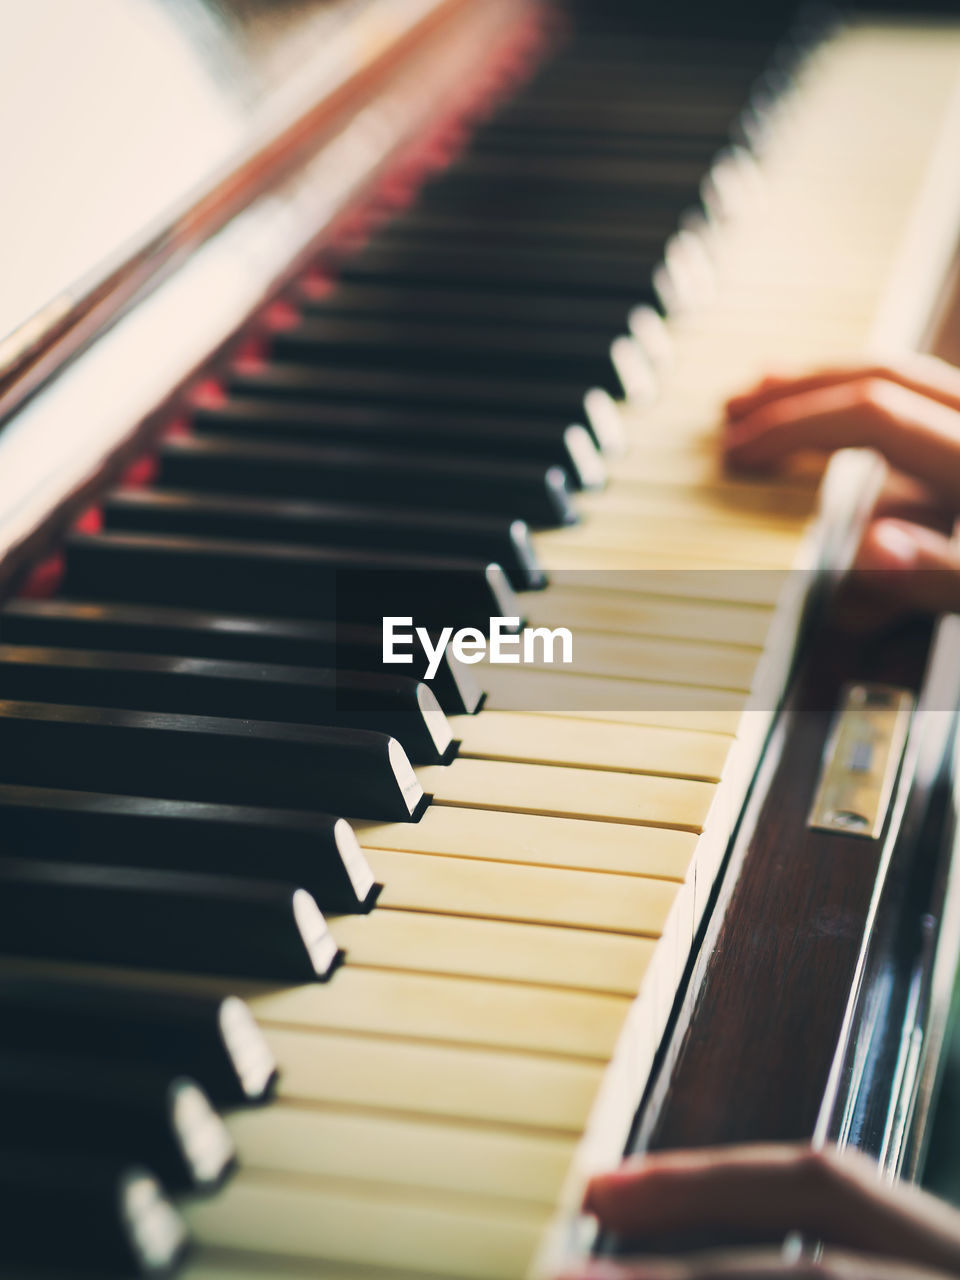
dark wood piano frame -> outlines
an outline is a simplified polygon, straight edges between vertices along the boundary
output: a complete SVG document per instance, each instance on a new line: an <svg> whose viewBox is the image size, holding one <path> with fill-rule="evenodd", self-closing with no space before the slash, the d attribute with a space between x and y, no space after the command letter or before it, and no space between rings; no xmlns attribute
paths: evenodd
<svg viewBox="0 0 960 1280"><path fill-rule="evenodd" d="M629 1143L629 1152L769 1140L833 1142L873 1154L890 1177L920 1178L938 1089L960 950L960 869L955 864L958 845L957 744L960 698L960 618L943 618L936 627L914 620L878 636L854 636L831 625L836 582L826 581L809 612L806 646L718 883ZM878 840L808 829L806 821L842 686L852 679L908 686L920 696L886 828ZM956 357L960 304L956 261L930 320L925 348L945 357Z"/></svg>

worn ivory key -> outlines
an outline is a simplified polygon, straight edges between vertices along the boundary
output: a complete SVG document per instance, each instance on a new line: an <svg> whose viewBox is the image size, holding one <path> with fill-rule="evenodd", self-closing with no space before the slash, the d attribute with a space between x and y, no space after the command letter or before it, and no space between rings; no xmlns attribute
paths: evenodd
<svg viewBox="0 0 960 1280"><path fill-rule="evenodd" d="M529 626L568 627L576 634L579 630L641 636L701 640L708 636L712 642L740 646L757 651L763 646L773 611L765 606L744 605L661 598L652 591L656 583L648 581L649 594L630 594L612 589L579 589L580 574L561 575L551 583L549 591L528 594L524 599L524 610Z"/></svg>
<svg viewBox="0 0 960 1280"><path fill-rule="evenodd" d="M483 676L488 694L486 709L524 712L704 732L734 735L747 700L745 694L719 689L708 689L637 680L632 682L573 673L558 667L543 669L500 665L486 668Z"/></svg>
<svg viewBox="0 0 960 1280"><path fill-rule="evenodd" d="M771 607L777 603L793 559L792 555L778 566L754 565L747 561L732 561L703 552L696 555L674 555L664 549L639 551L617 548L590 548L571 543L541 542L541 533L531 537L539 560L548 573L579 574L584 592L592 588L649 594L652 590L649 579L655 571L658 575L657 588L660 595L685 599L703 599Z"/></svg>
<svg viewBox="0 0 960 1280"><path fill-rule="evenodd" d="M586 521L596 516L602 519L636 519L639 515L675 517L682 520L715 518L740 525L761 521L786 532L802 529L816 508L815 495L806 487L752 483L747 479L737 479L727 476L705 483L679 481L669 485L658 485L620 470L615 487L608 491L578 494L577 504ZM624 420L632 434L637 437L636 447L642 450L648 431L646 424L634 428L625 414Z"/></svg>
<svg viewBox="0 0 960 1280"><path fill-rule="evenodd" d="M642 498L633 510L625 510L622 506L598 507L583 526L579 546L616 547L641 549L668 544L673 554L697 556L707 544L712 552L729 556L732 562L746 562L777 567L794 554L806 523L774 513L758 514L742 511L737 519L732 511L706 505L680 513L669 508L656 511L644 510Z"/></svg>
<svg viewBox="0 0 960 1280"><path fill-rule="evenodd" d="M241 991L261 1025L349 1032L365 1032L439 1043L476 1045L604 1061L611 1054L630 1001L611 995L531 987L505 983L368 969L347 965L323 988L311 985L276 989L257 984Z"/></svg>
<svg viewBox="0 0 960 1280"><path fill-rule="evenodd" d="M375 874L384 885L377 910L367 919L373 923L382 907L548 925L659 937L678 889L675 882L606 873L562 869L392 851L377 850L368 854Z"/></svg>
<svg viewBox="0 0 960 1280"><path fill-rule="evenodd" d="M415 1194L365 1184L302 1188L242 1172L220 1196L188 1205L185 1214L191 1233L200 1244L247 1249L321 1263L328 1261L401 1267L450 1280L514 1280L525 1273L550 1214L544 1207L523 1207L469 1198L440 1197L437 1192Z"/></svg>
<svg viewBox="0 0 960 1280"><path fill-rule="evenodd" d="M581 720L485 710L482 715L450 717L451 730L460 743L460 756L653 774L710 781L719 781L731 743L722 735L639 726L585 723Z"/></svg>
<svg viewBox="0 0 960 1280"><path fill-rule="evenodd" d="M534 661L522 664L524 671L543 667L570 675L595 675L627 681L648 680L664 683L749 691L756 671L757 657L755 653L699 641L613 636L606 633L571 629L572 662L560 662L559 645L548 663L538 654ZM488 662L478 668L480 683L484 683Z"/></svg>
<svg viewBox="0 0 960 1280"><path fill-rule="evenodd" d="M520 982L538 985L600 991L630 997L638 991L653 954L656 940L585 929L576 929L432 914L424 911L392 910L380 905L373 914L334 917L329 921L339 944L347 950L349 962L363 966Z"/></svg>
<svg viewBox="0 0 960 1280"><path fill-rule="evenodd" d="M796 554L800 538L796 533L764 532L731 524L703 525L692 530L684 523L661 518L649 522L638 516L632 526L621 520L605 526L602 518L583 526L575 526L536 533L536 543L539 554L562 557L568 548L593 554L598 567L605 567L609 555L634 556L641 560L648 557L654 565L666 554L675 562L697 568L714 564L780 570L790 566Z"/></svg>
<svg viewBox="0 0 960 1280"><path fill-rule="evenodd" d="M178 1280L422 1280L421 1276L408 1271L388 1270L377 1267L361 1267L351 1264L325 1264L322 1273L318 1273L316 1264L260 1254L251 1254L215 1248L193 1249L186 1265L178 1269Z"/></svg>
<svg viewBox="0 0 960 1280"><path fill-rule="evenodd" d="M494 1129L427 1119L304 1107L278 1103L267 1109L248 1109L229 1116L228 1125L245 1168L315 1178L335 1178L458 1191L481 1196L549 1206L555 1204L575 1146L569 1137Z"/></svg>
<svg viewBox="0 0 960 1280"><path fill-rule="evenodd" d="M385 1112L408 1113L577 1136L583 1128L602 1075L602 1063L464 1046L420 1043L361 1034L270 1028L266 1035L282 1069L278 1097L302 1105L321 1104Z"/></svg>
<svg viewBox="0 0 960 1280"><path fill-rule="evenodd" d="M669 550L583 547L577 544L542 543L539 533L532 539L540 563L548 573L581 571L587 581L592 573L604 574L603 586L612 585L613 576L619 574L623 580L623 590L629 590L630 576L645 571L660 571L662 594L684 598L700 598L705 591L703 582L697 582L693 575L703 571L714 571L717 585L707 598L763 605L775 605L794 557L784 557L779 565L755 564L747 559L730 559L704 551L694 554L673 553Z"/></svg>
<svg viewBox="0 0 960 1280"><path fill-rule="evenodd" d="M363 849L388 849L585 870L606 871L680 881L685 880L697 842L696 834L663 828L637 829L634 825L475 809L430 806L417 824L357 821L353 824ZM543 718L548 731L553 721ZM589 722L579 726L589 733Z"/></svg>
<svg viewBox="0 0 960 1280"><path fill-rule="evenodd" d="M416 771L423 788L437 804L496 809L672 827L695 832L701 832L715 789L710 783L689 780L549 766L463 759L448 767L425 767Z"/></svg>

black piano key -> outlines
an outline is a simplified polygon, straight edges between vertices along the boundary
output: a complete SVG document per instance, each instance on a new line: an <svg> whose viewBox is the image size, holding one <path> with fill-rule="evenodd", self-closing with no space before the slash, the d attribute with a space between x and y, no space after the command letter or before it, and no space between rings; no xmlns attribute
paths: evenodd
<svg viewBox="0 0 960 1280"><path fill-rule="evenodd" d="M577 108L582 107L584 124L605 136L627 135L641 139L662 129L681 135L694 127L705 136L722 135L748 99L756 78L757 64L750 68L724 68L718 77L708 65L695 68L677 64L656 68L647 64L641 69L636 61L631 69L607 62L602 70L569 65L555 82L547 78L506 104L478 131L480 135L501 126L540 130L578 128ZM686 118L692 121L685 131Z"/></svg>
<svg viewBox="0 0 960 1280"><path fill-rule="evenodd" d="M0 822L4 848L11 856L28 858L38 850L53 850L59 860L279 881L304 887L326 913L355 913L370 910L379 890L353 829L344 819L303 811L270 809L0 784Z"/></svg>
<svg viewBox="0 0 960 1280"><path fill-rule="evenodd" d="M640 131L607 132L603 128L572 124L568 127L561 127L555 130L539 125L519 126L500 131L493 127L486 129L469 142L467 150L472 154L487 156L531 154L571 157L601 156L613 160L629 160L638 154L648 158L660 158L680 155L684 160L701 162L704 172L708 169L717 149L731 142L731 131L728 126L723 134L708 137L692 132L688 135L678 132L645 134ZM626 236L628 221L625 217L614 225L623 228ZM733 120L735 113L731 113L729 120Z"/></svg>
<svg viewBox="0 0 960 1280"><path fill-rule="evenodd" d="M586 221L609 221L621 224L632 215L645 220L662 219L665 225L674 224L686 208L698 203L701 169L695 182L681 184L671 189L656 187L618 187L610 184L566 183L560 175L553 184L538 180L526 181L517 173L499 180L463 172L452 182L449 173L440 181L426 187L421 195L420 207L431 212L452 212L479 217L507 218L545 216L548 220L559 210L565 218ZM502 158L472 157L474 167L482 163L496 172ZM567 157L549 157L560 172L565 166ZM520 154L513 162L518 169L527 157ZM477 287L485 288L481 280Z"/></svg>
<svg viewBox="0 0 960 1280"><path fill-rule="evenodd" d="M433 189L456 190L482 189L487 194L502 187L511 192L520 189L529 191L540 190L564 195L573 206L584 191L622 197L627 193L631 196L639 214L653 208L676 192L696 191L703 173L702 165L676 156L625 161L590 156L573 162L552 156L489 158L468 153L454 162L434 180Z"/></svg>
<svg viewBox="0 0 960 1280"><path fill-rule="evenodd" d="M428 323L437 320L484 326L497 322L549 332L585 332L608 347L613 335L624 328L625 309L619 300L597 299L590 300L558 299L534 293L510 295L479 290L466 291L439 287L399 286L345 283L324 291L306 285L298 301L307 314L320 317L341 317L404 320Z"/></svg>
<svg viewBox="0 0 960 1280"><path fill-rule="evenodd" d="M607 95L594 97L588 102L552 94L542 94L509 104L478 132L477 140L505 141L517 133L525 135L572 137L585 133L603 140L629 140L638 158L648 159L650 142L666 141L670 146L669 155L705 165L714 153L729 142L729 129L749 91L745 84L737 93L699 92L691 85L681 95L668 97L661 88L649 98L632 89L629 100L618 89ZM684 142L695 143L697 148L684 146ZM600 151L593 153L599 159L605 159Z"/></svg>
<svg viewBox="0 0 960 1280"><path fill-rule="evenodd" d="M27 1150L0 1150L0 1202L3 1206L3 1230L0 1234L0 1266L24 1266L34 1274L62 1268L71 1273L117 1277L166 1275L183 1254L189 1241L185 1225L155 1175L143 1166L65 1156L54 1158Z"/></svg>
<svg viewBox="0 0 960 1280"><path fill-rule="evenodd" d="M474 154L473 143L487 144L494 155L501 146L508 150L514 138L574 142L582 138L596 139L597 147L587 158L621 164L616 144L628 144L635 159L659 161L666 157L706 167L717 150L730 143L730 127L744 102L707 98L670 101L626 103L616 95L586 103L543 99L519 103L499 113L467 145ZM612 153L605 150L607 144L615 145Z"/></svg>
<svg viewBox="0 0 960 1280"><path fill-rule="evenodd" d="M635 276L639 268L648 274L661 259L664 243L676 226L678 217L672 209L669 216L651 215L645 226L637 218L632 226L625 215L603 219L574 208L565 210L551 203L545 207L531 204L501 210L499 216L489 216L486 210L476 213L468 206L404 211L378 229L375 236L356 250L345 240L345 254L383 251L420 258L438 250L456 279L462 257L477 253L495 278L504 277L507 289L529 280L531 289L555 288L562 292L568 275L573 290L581 294L588 283L585 261L594 266L597 291L605 289L617 266ZM696 188L682 209L687 214L703 211ZM519 258L525 260L518 276L514 268ZM466 287L472 287L472 276L467 276ZM512 156L504 156L504 163L514 160ZM549 280L551 267L557 278Z"/></svg>
<svg viewBox="0 0 960 1280"><path fill-rule="evenodd" d="M546 247L576 251L601 246L655 259L662 251L664 242L675 228L675 218L660 218L643 221L635 219L585 221L557 209L494 217L474 216L470 211L432 211L428 208L410 211L391 221L385 230L389 243L406 242L417 244L426 240L452 245L457 243L495 245L507 247ZM545 335L537 333L534 350L543 344ZM526 344L519 342L521 352Z"/></svg>
<svg viewBox="0 0 960 1280"><path fill-rule="evenodd" d="M592 342L590 333L544 333L521 327L494 326L486 330L475 324L456 327L448 322L432 324L309 318L274 335L272 348L275 359L340 369L349 366L420 370L444 376L455 373L532 378L576 378L584 386L597 385L612 389L609 343ZM442 447L454 440L458 449L478 441L461 420L447 421L439 440L426 424L409 423L409 438L416 439L418 429L426 434L423 447ZM509 454L509 430L497 430L495 421L490 423L489 435L503 436L502 445ZM523 435L515 435L517 456L541 456L522 453ZM468 228L470 244L483 242ZM391 224L391 236L399 233L399 223ZM435 233L429 228L423 233L433 240Z"/></svg>
<svg viewBox="0 0 960 1280"><path fill-rule="evenodd" d="M426 511L449 510L519 518L533 525L550 527L576 521L568 473L557 465L518 462L502 463L476 458L464 458L382 449L256 441L231 437L185 437L168 440L160 450L158 484L167 488L319 500L358 501ZM294 366L276 366L259 381L258 393L310 400L313 372Z"/></svg>
<svg viewBox="0 0 960 1280"><path fill-rule="evenodd" d="M414 245L391 239L388 228L358 256L337 264L339 276L349 282L365 282L475 287L509 293L535 291L549 295L617 298L624 306L657 300L651 277L660 260L659 250L647 257L595 247L580 252L553 248L528 248L491 246L459 247L425 241ZM535 383L533 393L548 392L548 384ZM696 187L684 205L696 200ZM556 395L544 397L555 402Z"/></svg>
<svg viewBox="0 0 960 1280"><path fill-rule="evenodd" d="M328 404L318 399L298 400L276 396L260 399L246 395L194 412L193 427L200 435L360 447L369 446L387 450L406 449L458 459L472 455L490 460L537 462L561 465L578 488L600 488L605 480L602 458L589 429L579 424L545 420L539 416L507 415L496 411L478 412L462 406L452 410L425 405L408 406L389 402L361 403L345 402ZM386 335L394 328L393 322L319 320L317 326L344 324L354 329L376 328ZM402 353L393 353L388 336L380 349L404 368ZM602 344L603 361L609 364L611 343L606 335Z"/></svg>
<svg viewBox="0 0 960 1280"><path fill-rule="evenodd" d="M271 1050L247 1005L235 996L219 997L196 992L174 993L121 985L107 977L85 979L72 972L67 979L0 971L0 1016L6 1045L19 1051L69 1056L78 1052L138 1069L161 1067L196 1079L216 1103L229 1106L262 1102L272 1094L279 1074Z"/></svg>
<svg viewBox="0 0 960 1280"><path fill-rule="evenodd" d="M188 1077L166 1074L147 1068L138 1069L86 1057L80 1044L77 1056L24 1054L7 1042L0 1056L0 1141L5 1149L24 1149L51 1154L114 1158L144 1164L158 1174L168 1188L182 1191L209 1190L221 1183L235 1164L236 1153L228 1131L202 1088Z"/></svg>
<svg viewBox="0 0 960 1280"><path fill-rule="evenodd" d="M689 9L684 6L654 9L623 5L621 0L599 3L595 0L579 0L576 4L576 39L541 65L518 97L545 97L556 87L560 94L576 79L589 88L591 96L609 97L615 86L632 100L646 93L670 96L722 88L736 93L739 100L770 55L772 41L783 33L783 10L770 9L771 25L761 34L759 9L745 8L740 16L745 29L735 30L738 14L728 8L712 9L716 23L708 30L709 14L698 6L696 29L691 29Z"/></svg>
<svg viewBox="0 0 960 1280"><path fill-rule="evenodd" d="M4 782L221 803L331 811L403 822L419 815L427 801L400 743L386 735L360 730L317 728L312 726L3 700L0 704L0 749Z"/></svg>
<svg viewBox="0 0 960 1280"><path fill-rule="evenodd" d="M73 536L68 540L64 593L108 600L179 605L353 623L380 624L384 616L414 616L422 626L489 626L489 618L519 616L521 610L500 566L477 561L396 555L171 535L105 533Z"/></svg>
<svg viewBox="0 0 960 1280"><path fill-rule="evenodd" d="M157 606L110 604L57 598L9 600L0 610L0 640L11 643L172 654L299 666L341 667L364 671L383 671L381 628L243 615L227 615ZM448 649L442 656L438 670L430 685L447 714L472 714L480 710L484 698L473 668L458 661ZM417 680L425 676L429 660L421 647L413 650L414 663L404 669Z"/></svg>
<svg viewBox="0 0 960 1280"><path fill-rule="evenodd" d="M223 435L272 441L287 440L308 444L334 444L452 454L457 458L471 455L491 459L533 461L562 465L578 488L599 488L605 480L603 461L587 428L578 424L547 423L540 419L515 418L460 410L455 413L429 408L407 408L391 405L300 403L274 399L258 400L246 397L230 400L218 407L195 410L192 427L200 435ZM376 324L384 332L384 351L392 350L387 335L394 325ZM345 321L351 328L367 328L366 322ZM603 360L609 363L609 342L603 348Z"/></svg>
<svg viewBox="0 0 960 1280"><path fill-rule="evenodd" d="M484 377L386 368L325 368L279 361L259 367L235 369L226 380L231 394L261 398L273 397L329 403L387 404L416 407L477 410L558 421L577 421L583 417L585 389L582 380L557 378L523 379L515 376L490 379ZM627 288L619 291L620 311L628 311L631 304L654 301L651 290ZM365 253L358 261L367 261L370 255Z"/></svg>
<svg viewBox="0 0 960 1280"><path fill-rule="evenodd" d="M113 491L102 504L104 528L111 531L165 532L278 543L430 553L442 546L446 555L499 562L516 589L537 589L546 585L546 575L539 565L526 522L498 516L472 516L342 503L188 493L173 490L140 488Z"/></svg>
<svg viewBox="0 0 960 1280"><path fill-rule="evenodd" d="M668 89L682 79L704 86L746 84L768 57L772 41L783 32L783 13L770 10L771 24L764 30L758 11L746 8L741 14L727 9L704 11L698 7L696 27L690 27L691 10L685 6L646 8L622 4L621 0L568 0L568 7L575 12L576 38L539 66L519 96L544 93L544 87L558 81L564 84L579 73L601 95L607 95L616 76L632 96L648 86Z"/></svg>
<svg viewBox="0 0 960 1280"><path fill-rule="evenodd" d="M9 955L294 982L328 979L340 955L314 899L303 889L266 881L49 861L33 858L0 858L0 952Z"/></svg>
<svg viewBox="0 0 960 1280"><path fill-rule="evenodd" d="M457 751L448 722L429 687L397 671L382 674L223 661L217 659L19 646L0 644L0 698L316 725L368 729L394 736L416 764L447 764Z"/></svg>

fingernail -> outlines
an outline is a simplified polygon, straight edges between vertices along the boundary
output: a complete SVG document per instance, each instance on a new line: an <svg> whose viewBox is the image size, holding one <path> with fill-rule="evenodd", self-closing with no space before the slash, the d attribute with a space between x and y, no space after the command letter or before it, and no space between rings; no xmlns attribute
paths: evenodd
<svg viewBox="0 0 960 1280"><path fill-rule="evenodd" d="M876 541L890 559L899 567L906 568L914 566L918 558L918 548L914 538L898 525L890 523L882 523L877 526L874 534Z"/></svg>

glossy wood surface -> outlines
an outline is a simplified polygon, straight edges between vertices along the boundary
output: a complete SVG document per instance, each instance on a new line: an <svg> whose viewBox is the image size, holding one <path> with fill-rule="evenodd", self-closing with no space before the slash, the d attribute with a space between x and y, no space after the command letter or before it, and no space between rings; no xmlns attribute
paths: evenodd
<svg viewBox="0 0 960 1280"><path fill-rule="evenodd" d="M806 819L840 686L847 678L878 679L918 689L926 652L926 630L921 627L864 643L824 630L811 650L776 734L733 853L723 886L663 1060L641 1112L634 1149L702 1146L740 1141L809 1139L813 1135L850 990L879 862L881 842L806 829Z"/></svg>

